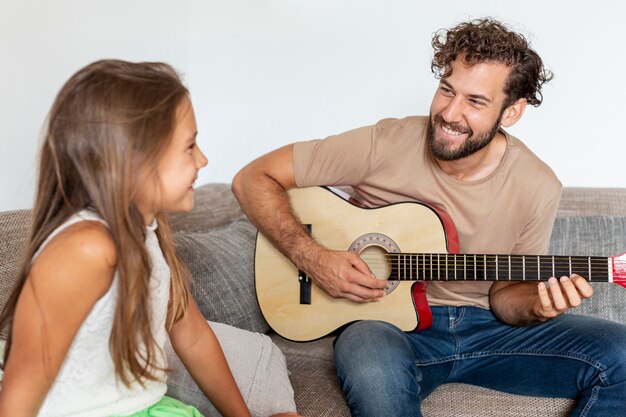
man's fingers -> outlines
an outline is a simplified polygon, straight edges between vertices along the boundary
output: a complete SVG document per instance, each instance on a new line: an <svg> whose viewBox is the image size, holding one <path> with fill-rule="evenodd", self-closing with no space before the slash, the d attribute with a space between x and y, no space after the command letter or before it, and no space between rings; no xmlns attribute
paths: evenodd
<svg viewBox="0 0 626 417"><path fill-rule="evenodd" d="M385 295L386 281L375 278L368 266L355 252L328 251L323 254L323 258L320 264L326 268L321 268L311 275L318 286L321 289L333 298L344 298L359 303L374 301L379 301Z"/></svg>
<svg viewBox="0 0 626 417"><path fill-rule="evenodd" d="M538 283L538 294L541 306L541 311L539 314L546 318L553 317L560 314L570 308L580 306L584 298L590 297L593 293L593 289L585 279L573 273L570 277L564 276L557 280L554 276L548 280L549 288L543 283Z"/></svg>
<svg viewBox="0 0 626 417"><path fill-rule="evenodd" d="M357 270L362 273L371 276L375 276L369 267L369 266L359 255L353 252L349 252L350 260L351 263L353 267Z"/></svg>
<svg viewBox="0 0 626 417"><path fill-rule="evenodd" d="M341 289L343 293L347 293L355 295L365 300L376 300L381 298L385 295L386 281L377 279L371 276L367 275L355 270L347 276L347 279L341 283Z"/></svg>
<svg viewBox="0 0 626 417"><path fill-rule="evenodd" d="M371 300L363 298L351 293L345 293L340 297L360 304L366 303L371 301Z"/></svg>
<svg viewBox="0 0 626 417"><path fill-rule="evenodd" d="M575 307L579 306L581 303L581 298L577 288L567 275L560 278L560 283L563 290L567 298L567 302L570 306Z"/></svg>
<svg viewBox="0 0 626 417"><path fill-rule="evenodd" d="M372 302L381 301L384 294L384 290L381 295L380 290L373 290L358 286L359 285L354 285L349 288L347 292L342 293L341 297L360 303Z"/></svg>
<svg viewBox="0 0 626 417"><path fill-rule="evenodd" d="M355 270L363 275L355 275L353 282L357 283L363 286L374 289L380 289L384 290L387 285L387 281L382 279L377 279L369 267L369 266L359 255L355 254L351 259L352 265Z"/></svg>
<svg viewBox="0 0 626 417"><path fill-rule="evenodd" d="M552 302L545 284L543 282L538 284L538 293L540 300L542 308L545 311L550 311L553 309L552 306Z"/></svg>
<svg viewBox="0 0 626 417"><path fill-rule="evenodd" d="M387 285L387 280L377 279L365 261L360 256L355 253L351 253L350 262L351 260L352 270L348 274L347 279L349 282L357 284L367 288L373 289L384 290Z"/></svg>
<svg viewBox="0 0 626 417"><path fill-rule="evenodd" d="M553 277L551 277L548 282L549 282L549 288L553 303L554 307L557 311L563 311L567 309L568 305L565 299L560 286L557 279Z"/></svg>
<svg viewBox="0 0 626 417"><path fill-rule="evenodd" d="M593 287L589 283L589 282L582 277L576 274L572 274L570 277L571 282L575 285L580 295L584 298L589 298L593 295L594 291Z"/></svg>

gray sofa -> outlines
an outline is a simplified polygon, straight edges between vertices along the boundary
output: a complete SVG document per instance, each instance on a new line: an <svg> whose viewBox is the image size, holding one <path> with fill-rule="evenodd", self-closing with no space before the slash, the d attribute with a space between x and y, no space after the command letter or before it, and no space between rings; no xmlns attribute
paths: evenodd
<svg viewBox="0 0 626 417"><path fill-rule="evenodd" d="M170 218L179 255L189 267L194 277L193 293L201 310L208 319L226 323L250 330L269 333L286 356L299 412L307 417L338 416L350 416L344 397L336 381L332 359L332 335L312 342L300 343L285 340L270 331L256 303L253 277L255 229L244 217L227 184L208 184L198 188L196 195L196 208L191 213L173 214ZM550 245L551 254L613 256L626 251L626 189L588 188L565 188ZM573 400L516 396L464 384L449 384L438 388L423 404L423 414L428 417L549 417L566 417L573 404ZM24 246L27 238L30 212L26 210L0 212L0 305L4 305L22 259ZM575 313L592 315L626 324L626 313L622 306L626 301L626 289L612 284L595 284L596 295Z"/></svg>

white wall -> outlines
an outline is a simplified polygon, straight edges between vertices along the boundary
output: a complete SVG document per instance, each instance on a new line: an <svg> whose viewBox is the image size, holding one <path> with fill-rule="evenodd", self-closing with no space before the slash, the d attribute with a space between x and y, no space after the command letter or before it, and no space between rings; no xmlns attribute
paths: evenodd
<svg viewBox="0 0 626 417"><path fill-rule="evenodd" d="M36 0L0 0L0 210L32 207L35 188L37 155L42 125L56 94L66 80L81 67L95 60L105 58L117 58L129 60L158 60L170 62L184 73L188 72L189 45L188 38L188 3L184 1L121 0L93 1L69 0L40 1Z"/></svg>
<svg viewBox="0 0 626 417"><path fill-rule="evenodd" d="M199 141L210 161L198 182L229 181L239 167L263 153L292 141L325 136L390 117L427 113L436 82L430 72L431 32L466 19L493 15L526 34L556 77L544 90L545 102L540 108L529 108L521 121L509 131L524 140L541 158L551 165L566 186L601 186L626 187L626 170L622 167L619 150L624 148L620 125L626 88L619 75L625 61L621 46L626 38L626 26L620 22L626 8L608 0L556 6L544 1L509 2L449 0L436 5L416 0L208 0L142 0L88 1L55 0L52 6L35 7L35 0L15 1L0 6L0 44L4 65L0 66L0 210L31 206L33 192L35 155L40 127L56 91L73 71L99 57L116 57L132 60L166 60L182 71L191 90L199 126Z"/></svg>

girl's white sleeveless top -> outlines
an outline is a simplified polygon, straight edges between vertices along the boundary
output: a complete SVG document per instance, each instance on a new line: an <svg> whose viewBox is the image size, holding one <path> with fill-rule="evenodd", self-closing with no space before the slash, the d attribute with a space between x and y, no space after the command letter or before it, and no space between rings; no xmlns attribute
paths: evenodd
<svg viewBox="0 0 626 417"><path fill-rule="evenodd" d="M109 342L118 295L119 276L116 272L109 290L95 304L78 331L59 372L37 416L56 417L99 417L119 415L123 416L131 414L151 406L160 400L166 392L165 372L155 371L160 381L145 381L143 387L135 381L128 388L116 377L114 365L109 348ZM170 271L160 248L155 231L157 226L156 221L147 227L145 243L151 260L152 268L150 302L152 313L151 331L159 347L156 351L159 367L167 368L166 357L162 354L167 335L165 328L170 288ZM60 232L71 225L83 221L98 221L107 225L98 215L91 211L83 210L70 218L53 232L40 247L33 259L37 257L49 241Z"/></svg>

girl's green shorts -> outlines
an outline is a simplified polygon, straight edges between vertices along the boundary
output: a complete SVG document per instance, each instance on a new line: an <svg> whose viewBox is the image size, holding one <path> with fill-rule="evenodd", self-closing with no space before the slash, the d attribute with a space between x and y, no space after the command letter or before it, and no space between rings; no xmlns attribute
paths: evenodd
<svg viewBox="0 0 626 417"><path fill-rule="evenodd" d="M170 397L164 396L159 402L143 410L126 417L203 417L203 415L195 408Z"/></svg>

